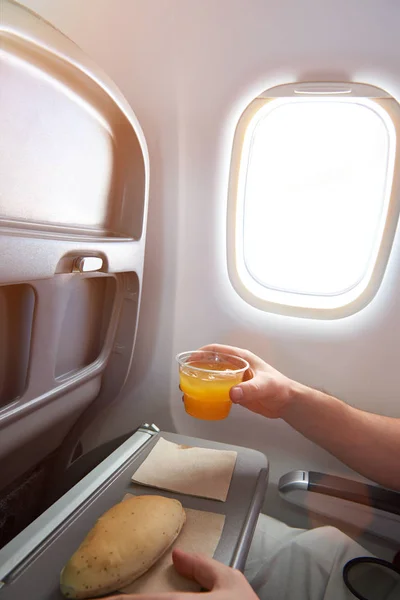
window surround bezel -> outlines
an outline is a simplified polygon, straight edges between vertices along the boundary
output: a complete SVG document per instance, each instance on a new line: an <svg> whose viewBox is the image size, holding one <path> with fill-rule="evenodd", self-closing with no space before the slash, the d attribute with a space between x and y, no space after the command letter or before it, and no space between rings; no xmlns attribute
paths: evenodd
<svg viewBox="0 0 400 600"><path fill-rule="evenodd" d="M320 82L307 82L281 85L267 90L254 99L245 109L239 119L234 135L229 179L227 217L227 261L229 280L241 298L254 307L264 311L291 316L319 319L334 319L346 317L359 311L372 301L381 285L391 251L400 211L400 129L400 106L394 98L379 88L365 84ZM241 257L237 242L240 236L238 218L240 210L239 204L244 202L244 197L240 193L241 164L248 127L260 110L273 100L279 98L292 98L300 95L327 97L344 96L366 100L371 99L378 107L378 111L383 111L393 124L394 132L394 142L392 166L388 170L388 194L389 198L380 242L375 261L372 265L371 274L363 290L352 300L336 307L310 307L273 301L259 296L249 289L243 281L238 264L244 264L243 251ZM292 296L301 296L292 292Z"/></svg>

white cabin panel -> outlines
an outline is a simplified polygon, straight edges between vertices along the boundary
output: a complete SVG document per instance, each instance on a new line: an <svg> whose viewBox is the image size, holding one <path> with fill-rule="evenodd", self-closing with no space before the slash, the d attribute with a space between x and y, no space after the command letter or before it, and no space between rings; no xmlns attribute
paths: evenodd
<svg viewBox="0 0 400 600"><path fill-rule="evenodd" d="M265 312L247 304L235 291L228 277L226 243L228 183L234 133L241 114L254 98L269 87L300 81L340 81L364 83L379 87L400 102L400 5L392 1L297 0L168 0L24 0L24 4L56 25L98 63L119 86L137 116L148 145L150 160L150 192L143 292L138 334L131 372L117 402L104 419L96 423L86 441L89 446L136 427L144 420L186 434L249 446L265 452L271 462L270 502L280 475L295 468L349 474L348 468L279 421L269 421L236 407L225 422L209 423L195 420L184 414L174 354L215 341L248 348L289 376L314 387L321 388L359 408L391 416L400 416L398 357L400 353L400 237L397 231L382 284L372 302L359 312L343 319L327 320L292 317ZM270 504L271 512L279 513L278 504Z"/></svg>

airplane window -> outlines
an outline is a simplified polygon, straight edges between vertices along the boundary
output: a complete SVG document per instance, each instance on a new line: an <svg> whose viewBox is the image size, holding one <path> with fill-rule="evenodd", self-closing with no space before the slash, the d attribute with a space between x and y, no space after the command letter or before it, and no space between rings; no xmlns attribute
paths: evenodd
<svg viewBox="0 0 400 600"><path fill-rule="evenodd" d="M265 309L279 311L279 307L292 308L298 314L340 316L338 309L351 305L350 313L362 307L358 301L376 276L376 266L382 267L382 260L378 260L387 228L396 153L396 126L389 112L385 108L385 100L351 95L353 89L346 87L343 93L298 93L285 97L260 98L243 114L235 139L237 161L232 167L234 202L233 242L228 249L236 279L247 300Z"/></svg>

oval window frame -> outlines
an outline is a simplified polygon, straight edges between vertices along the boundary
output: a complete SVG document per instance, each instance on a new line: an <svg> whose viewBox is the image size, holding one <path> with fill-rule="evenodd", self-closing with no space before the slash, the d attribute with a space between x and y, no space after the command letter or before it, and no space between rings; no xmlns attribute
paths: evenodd
<svg viewBox="0 0 400 600"><path fill-rule="evenodd" d="M253 100L245 109L239 119L234 135L229 179L227 217L227 262L229 278L233 287L240 297L255 308L268 312L300 317L319 319L333 319L342 318L360 311L372 301L380 288L388 262L397 226L400 210L400 137L400 106L392 96L379 88L370 85L353 83L310 82L281 85L268 89ZM254 120L258 112L274 99L288 99L307 95L318 97L349 97L353 99L372 100L378 113L384 113L393 126L392 135L391 163L388 168L388 176L386 187L389 198L378 250L367 281L357 295L335 306L311 306L295 304L292 299L303 295L282 292L283 301L272 300L271 290L254 281L255 285L248 285L252 275L244 276L245 266L243 247L243 209L244 205L243 182L243 157L249 126ZM266 291L261 295L256 293L261 287ZM323 297L314 295L314 299Z"/></svg>

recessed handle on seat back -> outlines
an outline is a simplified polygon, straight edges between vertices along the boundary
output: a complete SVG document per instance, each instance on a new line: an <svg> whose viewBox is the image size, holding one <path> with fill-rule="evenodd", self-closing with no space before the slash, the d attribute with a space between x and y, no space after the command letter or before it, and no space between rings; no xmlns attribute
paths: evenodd
<svg viewBox="0 0 400 600"><path fill-rule="evenodd" d="M93 256L88 256L86 257L80 257L75 260L74 266L74 270L78 271L82 273L98 271L102 269L103 265L103 259L99 257Z"/></svg>
<svg viewBox="0 0 400 600"><path fill-rule="evenodd" d="M377 486L360 482L323 473L310 471L294 471L283 476L279 482L279 492L284 496L290 492L301 490L322 494L365 505L393 514L400 515L400 493Z"/></svg>

